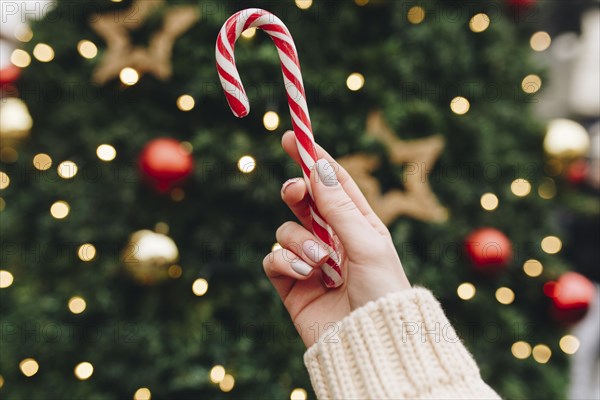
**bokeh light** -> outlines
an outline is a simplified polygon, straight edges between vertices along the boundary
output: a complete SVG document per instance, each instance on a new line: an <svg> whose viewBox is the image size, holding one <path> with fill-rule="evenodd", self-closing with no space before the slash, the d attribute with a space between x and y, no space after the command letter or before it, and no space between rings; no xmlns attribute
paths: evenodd
<svg viewBox="0 0 600 400"><path fill-rule="evenodd" d="M239 170L244 173L251 173L256 167L256 163L255 159L251 156L250 155L246 155L241 157L238 161L237 165Z"/></svg>
<svg viewBox="0 0 600 400"><path fill-rule="evenodd" d="M193 293L197 296L201 296L205 295L208 290L208 284L207 280L202 278L198 278L193 282L192 289Z"/></svg>
<svg viewBox="0 0 600 400"><path fill-rule="evenodd" d="M541 247L543 251L549 254L555 254L559 252L562 248L562 242L558 237L554 236L546 236L541 242Z"/></svg>
<svg viewBox="0 0 600 400"><path fill-rule="evenodd" d="M80 362L74 369L74 373L78 380L86 380L90 378L92 376L94 369L92 364L88 362Z"/></svg>
<svg viewBox="0 0 600 400"><path fill-rule="evenodd" d="M481 205L485 210L490 211L494 210L498 207L499 201L498 197L495 194L491 193L486 193L481 196L481 197L480 201Z"/></svg>
<svg viewBox="0 0 600 400"><path fill-rule="evenodd" d="M103 144L99 146L98 145L96 152L97 155L100 160L108 162L114 160L116 156L116 149L111 145L107 144Z"/></svg>
<svg viewBox="0 0 600 400"><path fill-rule="evenodd" d="M478 13L471 18L469 22L469 27L473 32L478 33L485 31L489 26L490 24L490 19L488 15L484 13Z"/></svg>
<svg viewBox="0 0 600 400"><path fill-rule="evenodd" d="M361 89L364 85L365 84L365 80L364 76L360 73L356 72L354 72L347 77L346 84L349 90L353 91L357 91Z"/></svg>
<svg viewBox="0 0 600 400"><path fill-rule="evenodd" d="M537 277L541 275L543 271L543 266L541 262L537 260L533 259L528 259L523 265L523 269L526 275L530 276L531 277Z"/></svg>
<svg viewBox="0 0 600 400"><path fill-rule="evenodd" d="M462 115L466 114L469 110L470 108L470 104L468 100L464 97L460 96L457 96L451 100L450 107L451 109L455 114Z"/></svg>
<svg viewBox="0 0 600 400"><path fill-rule="evenodd" d="M528 358L531 354L532 350L530 345L526 342L522 341L516 341L511 347L511 351L514 357L518 359L524 359Z"/></svg>
<svg viewBox="0 0 600 400"><path fill-rule="evenodd" d="M472 299L475 295L476 294L476 290L475 286L471 283L467 282L464 282L459 285L457 289L457 296L463 300L468 300Z"/></svg>
<svg viewBox="0 0 600 400"><path fill-rule="evenodd" d="M80 40L77 45L77 49L80 55L85 58L87 59L91 59L95 58L98 52L97 46L92 42L88 40Z"/></svg>
<svg viewBox="0 0 600 400"><path fill-rule="evenodd" d="M68 307L70 311L74 314L80 314L85 311L85 310L87 306L86 302L82 297L78 296L73 296L75 297L71 297L68 303Z"/></svg>

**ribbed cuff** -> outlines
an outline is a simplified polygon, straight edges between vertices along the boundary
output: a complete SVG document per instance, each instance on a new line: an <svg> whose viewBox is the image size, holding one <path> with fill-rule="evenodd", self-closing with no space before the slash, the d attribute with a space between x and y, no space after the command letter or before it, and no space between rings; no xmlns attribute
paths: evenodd
<svg viewBox="0 0 600 400"><path fill-rule="evenodd" d="M319 399L338 399L463 398L500 398L481 378L477 365L458 337L438 302L427 289L415 288L385 296L354 311L340 322L339 332L334 336L329 336L326 342L320 342L310 347L304 355L304 360L312 381L313 387Z"/></svg>

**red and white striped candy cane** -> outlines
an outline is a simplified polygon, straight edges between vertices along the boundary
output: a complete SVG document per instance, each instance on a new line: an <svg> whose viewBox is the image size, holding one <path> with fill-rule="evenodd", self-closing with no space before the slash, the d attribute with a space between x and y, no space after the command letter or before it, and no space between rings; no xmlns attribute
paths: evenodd
<svg viewBox="0 0 600 400"><path fill-rule="evenodd" d="M235 64L234 50L235 42L244 30L254 27L263 30L271 36L279 54L297 146L301 157L301 166L311 199L310 205L313 233L327 246L330 256L326 263L321 266L323 279L327 287L339 287L343 282L340 265L341 259L334 240L332 230L321 215L314 204L310 183L310 172L317 160L317 156L298 57L294 42L289 31L280 19L266 10L253 8L240 11L231 16L224 24L218 36L216 46L216 57L218 74L230 108L237 117L245 117L249 112L250 108L248 99Z"/></svg>

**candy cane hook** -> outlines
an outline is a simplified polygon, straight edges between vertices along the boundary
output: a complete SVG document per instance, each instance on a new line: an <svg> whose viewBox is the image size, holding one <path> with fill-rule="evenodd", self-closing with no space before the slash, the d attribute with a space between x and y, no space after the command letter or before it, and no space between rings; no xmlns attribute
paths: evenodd
<svg viewBox="0 0 600 400"><path fill-rule="evenodd" d="M329 287L339 287L343 282L340 265L341 259L335 243L332 230L318 211L314 203L310 183L310 172L317 160L317 156L298 57L294 42L289 31L280 19L266 10L253 8L240 11L231 16L224 24L218 35L216 46L216 57L218 74L229 105L234 115L241 118L247 116L251 107L235 64L234 49L236 41L244 30L254 27L262 30L271 36L279 54L292 122L298 148L301 158L301 166L311 199L309 207L311 212L313 233L325 244L329 251L330 256L326 263L321 266L324 283Z"/></svg>

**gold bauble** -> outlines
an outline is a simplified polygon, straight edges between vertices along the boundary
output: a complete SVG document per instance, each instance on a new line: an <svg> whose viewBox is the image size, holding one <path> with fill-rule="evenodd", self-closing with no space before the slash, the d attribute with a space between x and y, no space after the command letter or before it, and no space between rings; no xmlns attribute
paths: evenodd
<svg viewBox="0 0 600 400"><path fill-rule="evenodd" d="M572 159L586 156L590 146L590 138L585 128L577 122L567 119L554 119L549 122L543 145L547 154L553 157L564 159Z"/></svg>
<svg viewBox="0 0 600 400"><path fill-rule="evenodd" d="M28 137L33 124L33 121L26 105L22 100L12 97L0 100L0 137L2 142L2 146L9 145L24 139Z"/></svg>
<svg viewBox="0 0 600 400"><path fill-rule="evenodd" d="M177 261L179 256L178 249L174 241L166 235L148 230L141 230L134 233L130 236L130 240L122 255L122 261L127 270L138 283L145 284L153 284L164 280L169 277L168 271L169 267Z"/></svg>

